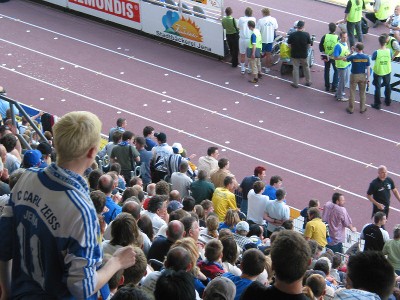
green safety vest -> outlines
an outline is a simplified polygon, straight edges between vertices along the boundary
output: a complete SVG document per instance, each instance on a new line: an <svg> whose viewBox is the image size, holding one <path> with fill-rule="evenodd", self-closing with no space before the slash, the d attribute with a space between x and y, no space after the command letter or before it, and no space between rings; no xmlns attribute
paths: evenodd
<svg viewBox="0 0 400 300"><path fill-rule="evenodd" d="M374 73L378 75L379 76L383 76L388 74L391 73L391 56L390 49L381 49L377 50L377 55L373 69Z"/></svg>
<svg viewBox="0 0 400 300"><path fill-rule="evenodd" d="M338 45L340 45L341 49L340 57L344 57L350 54L350 53L349 49L347 45L345 46L339 42ZM347 66L351 63L346 61L340 60L335 60L335 66L338 68L343 69L347 67Z"/></svg>
<svg viewBox="0 0 400 300"><path fill-rule="evenodd" d="M379 9L375 14L376 18L379 20L386 20L390 15L392 10L391 9L390 0L381 0L381 4Z"/></svg>
<svg viewBox="0 0 400 300"><path fill-rule="evenodd" d="M260 31L258 29L254 28L253 30L253 34L255 34L256 38L256 48L262 49L262 39ZM253 45L251 41L251 37L249 43L249 48L253 48Z"/></svg>
<svg viewBox="0 0 400 300"><path fill-rule="evenodd" d="M393 48L392 46L392 42L396 40L396 39L390 36L389 39L390 40L386 43L386 47L392 51L394 55L395 51L396 52ZM399 52L396 56L396 57L400 57L400 53Z"/></svg>
<svg viewBox="0 0 400 300"><path fill-rule="evenodd" d="M335 34L326 34L324 39L324 43L323 45L325 54L329 55L329 56L333 53L335 45L338 43L338 36Z"/></svg>
<svg viewBox="0 0 400 300"><path fill-rule="evenodd" d="M352 5L350 11L347 16L347 21L350 22L355 23L361 21L362 15L362 8L363 0L358 0L359 2L358 6L356 3L357 0L351 0Z"/></svg>

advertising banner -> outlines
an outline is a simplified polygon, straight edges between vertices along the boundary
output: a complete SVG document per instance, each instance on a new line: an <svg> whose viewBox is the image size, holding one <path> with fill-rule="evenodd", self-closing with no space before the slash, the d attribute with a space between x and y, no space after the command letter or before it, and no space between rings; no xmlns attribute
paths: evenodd
<svg viewBox="0 0 400 300"><path fill-rule="evenodd" d="M223 0L191 0L190 3L190 4L194 6L199 4L211 9L221 9L219 8L223 7Z"/></svg>
<svg viewBox="0 0 400 300"><path fill-rule="evenodd" d="M96 17L122 25L136 29L141 29L141 17L140 6L138 2L127 0L69 0L68 7L71 9L77 11Z"/></svg>
<svg viewBox="0 0 400 300"><path fill-rule="evenodd" d="M176 11L160 6L145 2L141 2L141 18L142 30L147 33L184 45L222 56L224 55L223 34L223 29L220 22L209 19L205 19L186 14L182 14Z"/></svg>

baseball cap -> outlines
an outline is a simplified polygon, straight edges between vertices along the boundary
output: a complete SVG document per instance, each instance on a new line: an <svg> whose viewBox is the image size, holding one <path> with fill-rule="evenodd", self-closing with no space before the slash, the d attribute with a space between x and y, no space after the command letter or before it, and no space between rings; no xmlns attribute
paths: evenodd
<svg viewBox="0 0 400 300"><path fill-rule="evenodd" d="M42 142L37 146L37 150L38 150L44 155L50 155L52 152L52 148L50 144L46 142Z"/></svg>
<svg viewBox="0 0 400 300"><path fill-rule="evenodd" d="M155 133L154 135L159 141L164 143L165 141L166 143L167 138L166 134L162 132L158 133Z"/></svg>
<svg viewBox="0 0 400 300"><path fill-rule="evenodd" d="M237 223L236 227L236 231L245 231L249 232L249 224L245 221L241 221Z"/></svg>
<svg viewBox="0 0 400 300"><path fill-rule="evenodd" d="M236 292L236 287L234 283L229 279L224 277L217 277L210 281L207 286L204 292L203 299L203 300L220 299L228 300L232 300L235 298Z"/></svg>
<svg viewBox="0 0 400 300"><path fill-rule="evenodd" d="M167 211L169 215L170 213L179 209L183 208L183 205L179 202L175 200L171 200L173 201L170 201L167 207Z"/></svg>
<svg viewBox="0 0 400 300"><path fill-rule="evenodd" d="M174 143L172 146L174 153L181 154L183 152L183 148L181 144L179 143Z"/></svg>
<svg viewBox="0 0 400 300"><path fill-rule="evenodd" d="M38 166L41 162L42 153L38 150L27 150L24 155L23 160L23 166L26 168L34 167Z"/></svg>

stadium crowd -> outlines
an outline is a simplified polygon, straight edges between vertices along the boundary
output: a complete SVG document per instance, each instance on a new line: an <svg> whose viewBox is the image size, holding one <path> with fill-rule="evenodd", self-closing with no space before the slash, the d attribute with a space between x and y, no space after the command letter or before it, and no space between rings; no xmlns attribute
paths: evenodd
<svg viewBox="0 0 400 300"><path fill-rule="evenodd" d="M126 119L120 118L109 133L109 142L99 150L101 123L94 114L87 112L71 112L62 117L46 135L49 141L31 142L32 150L22 149L16 136L18 131L33 129L5 120L0 130L1 217L0 222L0 277L1 299L183 299L400 299L400 291L396 286L400 273L400 226L394 227L392 240L385 228L391 192L400 201L398 193L384 166L378 168L378 177L371 183L367 193L374 206L373 222L365 225L361 232L365 245L363 250L356 245L343 254L344 228L356 231L346 210L344 194L336 193L322 208L318 200L312 199L301 213L304 217L304 230L294 231L281 175L273 175L266 186L266 166L255 166L253 174L239 181L231 171L229 159L220 157L219 148L211 145L200 159L188 155L180 143L168 144L167 134L146 125L141 136L131 133ZM382 183L388 199L379 197Z"/></svg>

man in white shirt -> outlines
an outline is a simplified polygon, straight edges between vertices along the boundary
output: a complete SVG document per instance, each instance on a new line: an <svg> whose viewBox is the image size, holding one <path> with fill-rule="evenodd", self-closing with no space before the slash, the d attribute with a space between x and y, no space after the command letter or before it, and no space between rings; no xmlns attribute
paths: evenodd
<svg viewBox="0 0 400 300"><path fill-rule="evenodd" d="M284 221L289 220L290 216L290 211L289 206L285 204L284 199L285 201L286 192L282 189L278 189L276 192L276 200L268 202L264 215L264 219L268 222L267 233L268 237L274 232L276 228L282 225Z"/></svg>
<svg viewBox="0 0 400 300"><path fill-rule="evenodd" d="M277 29L278 29L278 25L277 21L274 17L270 16L270 11L267 7L262 9L263 18L259 19L257 23L256 28L260 31L262 38L262 53L265 54L265 73L268 73L270 71L271 61L271 54L273 42L275 38L275 34Z"/></svg>
<svg viewBox="0 0 400 300"><path fill-rule="evenodd" d="M167 224L169 220L169 216L167 212L167 198L163 198L165 197L158 195L154 195L150 200L148 206L148 210L141 211L141 215L146 215L150 218L152 222L153 228L155 234L157 233L158 229Z"/></svg>
<svg viewBox="0 0 400 300"><path fill-rule="evenodd" d="M199 173L202 169L203 170L207 172L207 177L208 181L210 178L210 174L215 171L219 169L218 165L218 161L219 153L218 147L209 147L207 151L207 156L201 156L198 161L198 164L197 169Z"/></svg>
<svg viewBox="0 0 400 300"><path fill-rule="evenodd" d="M269 199L269 197L262 194L265 188L265 183L261 181L256 181L253 186L253 189L249 191L247 196L248 200L248 207L247 220L255 223L261 225L265 223L263 218Z"/></svg>
<svg viewBox="0 0 400 300"><path fill-rule="evenodd" d="M190 195L190 186L192 182L192 179L188 176L186 174L187 171L189 166L188 167L188 162L183 160L180 165L179 168L179 172L174 172L171 177L171 180L172 190L176 190L180 192L179 193L182 199L185 197Z"/></svg>
<svg viewBox="0 0 400 300"><path fill-rule="evenodd" d="M248 6L245 10L245 16L239 18L238 22L239 32L239 50L240 56L241 74L245 74L246 66L245 67L246 49L248 48L250 40L252 33L250 29L248 27L248 21L252 21L256 22L256 21L255 17L252 17L253 10L249 7Z"/></svg>

